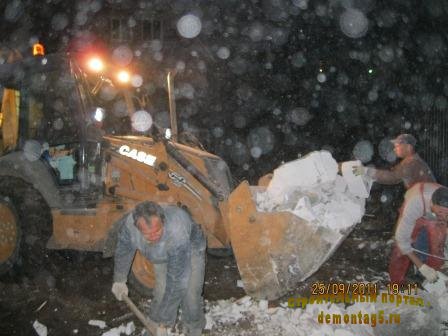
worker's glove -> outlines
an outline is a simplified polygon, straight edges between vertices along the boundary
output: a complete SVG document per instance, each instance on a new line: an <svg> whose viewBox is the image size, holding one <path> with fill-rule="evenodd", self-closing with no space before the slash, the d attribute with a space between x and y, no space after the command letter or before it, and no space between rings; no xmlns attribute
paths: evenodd
<svg viewBox="0 0 448 336"><path fill-rule="evenodd" d="M155 336L168 336L168 333L166 328L162 326L158 326L160 327L157 327L156 334Z"/></svg>
<svg viewBox="0 0 448 336"><path fill-rule="evenodd" d="M366 172L366 170L364 166L360 165L361 166L354 166L352 169L353 174L356 176L361 176L365 174Z"/></svg>
<svg viewBox="0 0 448 336"><path fill-rule="evenodd" d="M419 272L431 283L437 281L438 276L436 270L435 270L426 264L424 264L419 268Z"/></svg>
<svg viewBox="0 0 448 336"><path fill-rule="evenodd" d="M122 301L122 299L123 295L127 296L128 294L128 288L125 282L114 282L111 290L114 295L117 299L117 300Z"/></svg>
<svg viewBox="0 0 448 336"><path fill-rule="evenodd" d="M146 329L145 332L141 335L144 336L168 336L168 333L166 328L162 326L158 326L156 330L152 330L150 335Z"/></svg>

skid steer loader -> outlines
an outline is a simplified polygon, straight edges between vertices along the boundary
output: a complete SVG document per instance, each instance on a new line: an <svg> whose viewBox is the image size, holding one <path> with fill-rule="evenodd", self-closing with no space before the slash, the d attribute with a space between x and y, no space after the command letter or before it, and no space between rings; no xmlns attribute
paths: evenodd
<svg viewBox="0 0 448 336"><path fill-rule="evenodd" d="M24 255L40 259L41 247L102 252L105 257L113 256L117 231L116 222L139 202L146 200L178 205L186 209L206 233L209 250L232 247L247 294L257 298L274 299L286 294L296 283L316 270L316 260L323 262L328 256L330 245L304 221L287 212L263 213L257 211L253 194L263 188L243 182L232 191L231 177L227 164L220 158L203 150L177 143L175 134L170 138L154 124L148 132L135 134L130 124L130 117L139 109L128 88L124 87L115 77L117 70L96 60L87 60L87 55L55 54L22 59L0 65L0 83L2 91L0 155L0 272L5 274ZM131 271L131 279L143 288L151 288L154 282L150 264L137 251ZM175 115L170 118L175 124ZM172 82L169 87L172 94Z"/></svg>

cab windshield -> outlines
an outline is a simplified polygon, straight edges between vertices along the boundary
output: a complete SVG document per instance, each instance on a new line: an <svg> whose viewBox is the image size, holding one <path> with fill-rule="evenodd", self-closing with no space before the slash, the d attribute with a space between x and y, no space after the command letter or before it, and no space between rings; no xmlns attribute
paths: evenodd
<svg viewBox="0 0 448 336"><path fill-rule="evenodd" d="M62 143L69 143L78 141L79 137L79 122L82 115L75 82L69 72L56 70L47 72L37 72L32 74L25 79L24 84L19 92L20 95L21 135L23 139L35 139L42 142L47 142L51 145L56 145Z"/></svg>

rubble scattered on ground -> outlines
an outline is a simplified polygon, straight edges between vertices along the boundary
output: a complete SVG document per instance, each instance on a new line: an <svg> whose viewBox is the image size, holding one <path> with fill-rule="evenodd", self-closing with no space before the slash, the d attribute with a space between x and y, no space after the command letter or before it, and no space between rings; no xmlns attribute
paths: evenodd
<svg viewBox="0 0 448 336"><path fill-rule="evenodd" d="M437 300L427 292L422 291L414 298L422 298L425 303L425 307L407 304L403 302L397 306L397 302L382 302L381 297L384 292L379 293L376 303L372 302L357 302L346 306L340 303L307 304L305 308L288 308L288 303L284 303L279 307L269 308L266 300L257 301L247 296L237 300L221 300L207 304L206 325L210 335L255 335L259 336L270 335L298 336L303 335L328 336L339 335L343 336L366 335L378 336L387 334L400 335L441 335L444 321L448 315L441 308ZM343 319L346 314L352 315L361 312L363 317L361 323L358 318L356 323L343 323L338 324L330 323L318 319L321 313L326 314L336 314ZM400 323L389 322L389 313L400 314ZM384 313L384 322L380 323L379 314L382 309ZM365 318L367 313L369 320L367 324ZM376 320L371 319L374 314ZM445 300L448 296L445 291ZM176 332L170 335L178 335Z"/></svg>
<svg viewBox="0 0 448 336"><path fill-rule="evenodd" d="M102 334L102 336L119 336L123 334L128 335L128 336L133 334L136 329L134 324L132 321L124 325L120 325L119 327L113 328Z"/></svg>
<svg viewBox="0 0 448 336"><path fill-rule="evenodd" d="M439 308L440 306L442 316L446 317L448 323L448 276L438 271L438 280L434 283L423 282L423 287L432 295L433 299L437 301Z"/></svg>
<svg viewBox="0 0 448 336"><path fill-rule="evenodd" d="M37 320L35 320L33 324L33 327L36 332L38 336L47 336L48 332L47 327L41 323Z"/></svg>
<svg viewBox="0 0 448 336"><path fill-rule="evenodd" d="M106 322L105 322L101 320L89 320L88 323L89 325L99 327L97 328L103 329L107 327Z"/></svg>

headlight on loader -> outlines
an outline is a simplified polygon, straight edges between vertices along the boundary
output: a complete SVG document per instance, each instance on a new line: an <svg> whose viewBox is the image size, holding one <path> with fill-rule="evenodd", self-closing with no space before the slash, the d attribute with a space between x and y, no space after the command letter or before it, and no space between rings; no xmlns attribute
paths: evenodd
<svg viewBox="0 0 448 336"><path fill-rule="evenodd" d="M87 63L90 70L97 73L101 72L104 68L104 64L102 60L99 58L95 57L90 59L89 60Z"/></svg>
<svg viewBox="0 0 448 336"><path fill-rule="evenodd" d="M130 75L128 71L123 70L118 72L117 77L118 81L122 83L129 83L130 79Z"/></svg>

